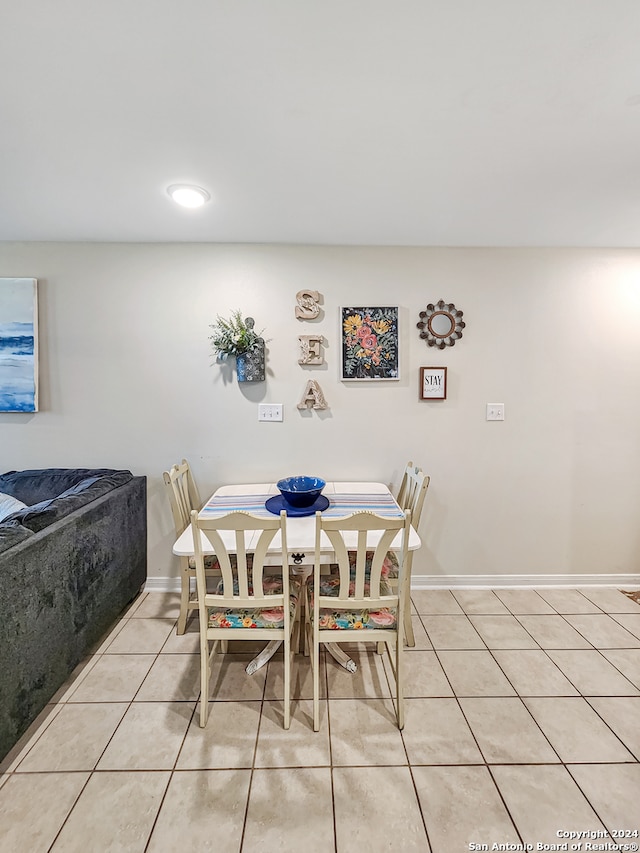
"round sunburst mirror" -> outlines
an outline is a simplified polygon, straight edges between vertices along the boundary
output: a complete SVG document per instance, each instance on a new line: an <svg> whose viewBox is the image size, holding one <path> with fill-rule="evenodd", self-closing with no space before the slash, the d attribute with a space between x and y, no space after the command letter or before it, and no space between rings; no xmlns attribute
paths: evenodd
<svg viewBox="0 0 640 853"><path fill-rule="evenodd" d="M454 303L446 303L442 299L435 304L429 303L425 311L420 312L420 321L416 326L421 330L420 338L425 340L428 346L443 349L448 346L453 346L462 336L465 325L462 319L463 312L455 307Z"/></svg>

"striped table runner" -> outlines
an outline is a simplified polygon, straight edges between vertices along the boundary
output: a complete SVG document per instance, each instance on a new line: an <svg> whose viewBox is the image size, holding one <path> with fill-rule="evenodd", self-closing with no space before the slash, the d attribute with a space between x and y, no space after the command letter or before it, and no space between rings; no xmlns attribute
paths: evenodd
<svg viewBox="0 0 640 853"><path fill-rule="evenodd" d="M384 517L402 517L402 512L390 493L363 493L342 492L325 494L330 502L329 507L322 513L324 517L334 518L349 515L355 512L367 510ZM261 517L274 517L266 508L264 503L274 494L264 494L227 496L212 496L200 513L203 518L222 515L234 511L246 511Z"/></svg>

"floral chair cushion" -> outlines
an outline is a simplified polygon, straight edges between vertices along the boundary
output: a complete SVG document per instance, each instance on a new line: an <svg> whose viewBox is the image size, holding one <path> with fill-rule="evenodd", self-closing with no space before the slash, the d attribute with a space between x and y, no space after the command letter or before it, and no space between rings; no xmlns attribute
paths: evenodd
<svg viewBox="0 0 640 853"><path fill-rule="evenodd" d="M319 608L319 629L324 630L346 630L381 629L396 630L397 614L396 608L380 608L376 610L363 609L347 610L328 608ZM320 590L320 596L338 596L339 578L334 574L321 577ZM314 582L311 578L308 583L309 599L309 616L312 622L314 617L313 605L314 599ZM381 595L391 595L392 591L383 578L380 588ZM350 585L350 594L355 593L355 582L352 578ZM369 595L369 583L365 582L365 596Z"/></svg>
<svg viewBox="0 0 640 853"><path fill-rule="evenodd" d="M262 628L275 629L284 627L284 611L282 606L270 608L240 608L208 607L208 628ZM289 608L290 618L294 618L296 613L300 594L300 585L298 580L291 578L290 583ZM264 578L263 585L266 594L278 595L282 594L282 576L269 576ZM220 580L215 594L222 594L224 581ZM234 579L234 595L239 592L237 583ZM253 594L252 586L249 584L249 594Z"/></svg>
<svg viewBox="0 0 640 853"><path fill-rule="evenodd" d="M382 566L381 575L383 579L397 579L399 574L399 563L395 552L389 551L386 555ZM356 560L356 552L349 551L350 568L352 579L355 574ZM369 576L371 568L371 563L373 559L373 551L366 553L365 574ZM330 569L332 574L338 574L339 572L337 564L331 564Z"/></svg>
<svg viewBox="0 0 640 853"><path fill-rule="evenodd" d="M219 569L220 568L218 560L214 555L205 555L204 560L205 570ZM195 571L196 566L194 557L191 557L188 559L189 569Z"/></svg>

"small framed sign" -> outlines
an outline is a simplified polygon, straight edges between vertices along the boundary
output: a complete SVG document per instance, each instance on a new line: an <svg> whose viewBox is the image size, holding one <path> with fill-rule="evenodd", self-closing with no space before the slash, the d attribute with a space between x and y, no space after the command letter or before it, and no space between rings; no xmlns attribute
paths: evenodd
<svg viewBox="0 0 640 853"><path fill-rule="evenodd" d="M447 367L420 367L420 399L425 400L442 400L446 399L446 389Z"/></svg>

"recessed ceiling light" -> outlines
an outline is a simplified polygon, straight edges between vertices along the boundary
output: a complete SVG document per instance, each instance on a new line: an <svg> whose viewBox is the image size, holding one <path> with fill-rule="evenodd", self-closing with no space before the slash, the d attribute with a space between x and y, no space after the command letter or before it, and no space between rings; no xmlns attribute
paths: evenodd
<svg viewBox="0 0 640 853"><path fill-rule="evenodd" d="M184 185L173 185L168 187L167 192L176 203L188 208L196 208L201 206L210 200L210 194L204 189L196 186Z"/></svg>

